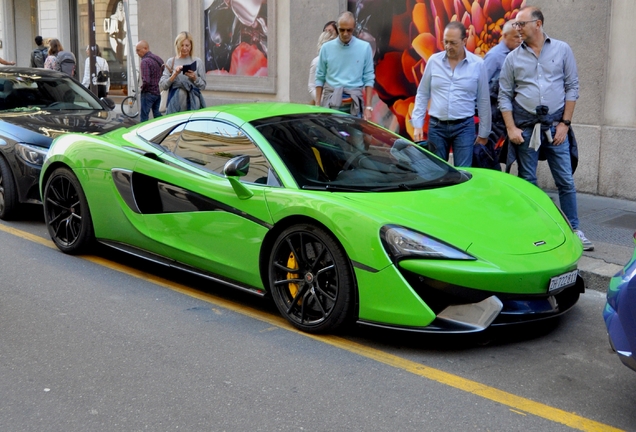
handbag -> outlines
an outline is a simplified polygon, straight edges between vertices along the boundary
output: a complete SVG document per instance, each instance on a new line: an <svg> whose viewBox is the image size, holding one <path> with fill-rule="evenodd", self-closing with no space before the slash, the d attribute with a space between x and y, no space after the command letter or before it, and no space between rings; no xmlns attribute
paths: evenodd
<svg viewBox="0 0 636 432"><path fill-rule="evenodd" d="M109 72L100 70L97 74L97 81L100 82L104 82L108 81L109 77Z"/></svg>
<svg viewBox="0 0 636 432"><path fill-rule="evenodd" d="M105 70L108 66L105 60L98 57L96 57L96 66L98 70L96 77L96 81L99 83L105 83L109 80L110 76L109 70ZM101 65L100 62L100 58L101 60Z"/></svg>
<svg viewBox="0 0 636 432"><path fill-rule="evenodd" d="M159 110L161 113L165 113L167 109L168 91L163 89L160 93L161 100Z"/></svg>

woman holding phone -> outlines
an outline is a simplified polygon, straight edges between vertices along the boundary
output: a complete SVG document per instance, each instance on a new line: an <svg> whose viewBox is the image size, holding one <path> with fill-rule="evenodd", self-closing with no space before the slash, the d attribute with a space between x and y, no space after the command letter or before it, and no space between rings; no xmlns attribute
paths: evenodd
<svg viewBox="0 0 636 432"><path fill-rule="evenodd" d="M194 48L193 39L190 33L184 31L180 33L175 40L176 56L171 58L166 61L164 70L159 83L160 90L168 90L168 98L166 110L166 114L183 111L194 110L205 107L205 102L201 92L206 86L204 64L201 59L192 55Z"/></svg>

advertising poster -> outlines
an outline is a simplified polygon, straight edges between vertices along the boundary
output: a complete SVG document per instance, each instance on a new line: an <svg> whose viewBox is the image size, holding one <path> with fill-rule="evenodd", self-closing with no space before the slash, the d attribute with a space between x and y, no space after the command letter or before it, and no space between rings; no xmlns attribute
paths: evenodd
<svg viewBox="0 0 636 432"><path fill-rule="evenodd" d="M207 74L249 77L268 77L268 31L267 0L204 0L204 11L205 66Z"/></svg>
<svg viewBox="0 0 636 432"><path fill-rule="evenodd" d="M514 18L521 7L525 6L525 0L349 0L348 8L356 17L356 36L370 43L374 52L375 73L376 77L374 93L374 121L406 137L412 137L412 128L409 121L414 105L416 91L428 58L434 53L443 51L443 34L445 26L451 21L461 21L468 30L467 49L482 57L499 42L503 25L507 21Z"/></svg>

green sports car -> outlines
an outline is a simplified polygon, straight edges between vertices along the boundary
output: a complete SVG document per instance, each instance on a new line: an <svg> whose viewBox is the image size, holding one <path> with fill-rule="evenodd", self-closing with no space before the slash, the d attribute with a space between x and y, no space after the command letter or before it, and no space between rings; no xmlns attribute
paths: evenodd
<svg viewBox="0 0 636 432"><path fill-rule="evenodd" d="M282 315L298 328L310 332L330 332L349 322L427 332L478 332L488 327L551 318L571 309L585 288L576 266L582 252L582 244L560 211L544 192L524 180L493 170L455 168L407 140L372 123L320 107L282 103L255 103L221 106L173 115L102 135L68 134L55 139L44 163L40 180L46 223L52 239L63 252L74 254L88 250L95 241L168 266L199 274L217 282L262 296L270 295Z"/></svg>

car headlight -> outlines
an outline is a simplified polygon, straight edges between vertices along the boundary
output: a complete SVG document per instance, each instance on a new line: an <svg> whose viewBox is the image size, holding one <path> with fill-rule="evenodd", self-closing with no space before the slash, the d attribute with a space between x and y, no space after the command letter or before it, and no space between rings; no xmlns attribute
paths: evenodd
<svg viewBox="0 0 636 432"><path fill-rule="evenodd" d="M381 236L382 242L385 248L394 261L409 257L414 258L442 259L461 260L475 260L474 257L460 250L441 241L421 233L396 225L388 225L381 228Z"/></svg>
<svg viewBox="0 0 636 432"><path fill-rule="evenodd" d="M39 166L42 166L48 151L48 149L37 146L21 143L17 143L16 148L17 154L25 161L28 163Z"/></svg>

